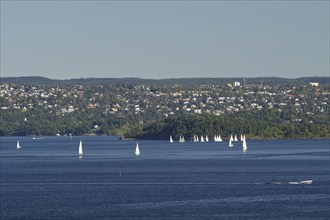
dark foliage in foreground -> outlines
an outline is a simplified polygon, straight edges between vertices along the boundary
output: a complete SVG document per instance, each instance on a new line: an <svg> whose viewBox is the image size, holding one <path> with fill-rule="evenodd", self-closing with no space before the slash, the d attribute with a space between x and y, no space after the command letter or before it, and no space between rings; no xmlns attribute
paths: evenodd
<svg viewBox="0 0 330 220"><path fill-rule="evenodd" d="M212 137L219 134L223 137L227 138L232 134L245 134L252 138L321 138L330 137L330 128L329 117L324 116L320 117L316 117L312 116L293 123L285 123L287 115L274 110L265 110L257 111L242 112L231 114L226 114L218 116L207 114L200 115L196 114L188 115L184 115L177 117L168 118L142 126L138 126L136 127L126 134L126 136L144 139L168 139L170 135L177 139L178 139L180 135L184 135L186 139L191 139L195 135L207 135ZM312 119L314 120L312 124Z"/></svg>

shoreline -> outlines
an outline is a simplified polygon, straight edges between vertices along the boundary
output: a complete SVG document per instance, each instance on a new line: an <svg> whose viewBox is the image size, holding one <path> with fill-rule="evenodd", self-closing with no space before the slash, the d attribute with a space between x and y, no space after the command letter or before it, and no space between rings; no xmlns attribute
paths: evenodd
<svg viewBox="0 0 330 220"><path fill-rule="evenodd" d="M58 136L56 135L38 135L18 136L11 135L5 136L0 136L0 138L4 138L9 137L7 138L14 137L29 137L33 138L48 137L55 137L53 138L60 137L73 137L71 138L78 137L117 137L116 140L121 140L125 141L134 140L154 140L152 141L161 140L167 140L169 139L147 138L143 138L143 139L131 137L127 138L123 137L120 135L96 135L86 134L84 135L71 135L73 136L65 135ZM329 139L330 141L330 137L319 137L299 138L266 138L256 137L252 137L250 138L246 138L249 140L325 140ZM229 138L223 138L223 142L225 141L229 141ZM193 141L187 140L185 141L187 142L191 142ZM208 141L211 142L215 142L212 140ZM208 142L203 142L206 143Z"/></svg>

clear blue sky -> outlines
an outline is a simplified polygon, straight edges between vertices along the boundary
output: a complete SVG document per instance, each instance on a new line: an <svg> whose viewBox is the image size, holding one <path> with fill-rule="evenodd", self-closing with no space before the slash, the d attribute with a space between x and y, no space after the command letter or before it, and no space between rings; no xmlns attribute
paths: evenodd
<svg viewBox="0 0 330 220"><path fill-rule="evenodd" d="M182 1L176 2L170 1L46 1L1 1L1 76L43 76L55 79L98 77L180 78L185 77L244 77L275 76L293 78L308 76L329 76L329 1Z"/></svg>

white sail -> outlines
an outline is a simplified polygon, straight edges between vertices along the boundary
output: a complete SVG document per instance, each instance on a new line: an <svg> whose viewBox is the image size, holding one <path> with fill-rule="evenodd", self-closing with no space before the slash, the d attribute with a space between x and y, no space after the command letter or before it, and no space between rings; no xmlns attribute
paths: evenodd
<svg viewBox="0 0 330 220"><path fill-rule="evenodd" d="M208 142L209 142L209 139L207 135L206 134L205 141Z"/></svg>
<svg viewBox="0 0 330 220"><path fill-rule="evenodd" d="M230 137L231 142L234 141L232 134Z"/></svg>
<svg viewBox="0 0 330 220"><path fill-rule="evenodd" d="M244 141L243 136L241 133L240 140L243 142Z"/></svg>
<svg viewBox="0 0 330 220"><path fill-rule="evenodd" d="M17 141L17 149L20 149L21 147L19 141Z"/></svg>
<svg viewBox="0 0 330 220"><path fill-rule="evenodd" d="M170 138L170 143L173 143L173 140L171 135Z"/></svg>
<svg viewBox="0 0 330 220"><path fill-rule="evenodd" d="M203 135L202 137L201 135L200 142L204 142L204 140Z"/></svg>
<svg viewBox="0 0 330 220"><path fill-rule="evenodd" d="M214 135L214 142L218 142L217 135Z"/></svg>
<svg viewBox="0 0 330 220"><path fill-rule="evenodd" d="M229 145L227 146L231 147L235 146L232 144L233 139L232 141L232 135L231 138L229 140Z"/></svg>
<svg viewBox="0 0 330 220"><path fill-rule="evenodd" d="M180 136L179 141L181 143L185 142L184 136Z"/></svg>
<svg viewBox="0 0 330 220"><path fill-rule="evenodd" d="M237 142L238 141L237 136L236 134L234 137L234 141Z"/></svg>
<svg viewBox="0 0 330 220"><path fill-rule="evenodd" d="M81 139L79 146L78 153L80 157L81 155L82 157L83 153L82 140Z"/></svg>
<svg viewBox="0 0 330 220"><path fill-rule="evenodd" d="M139 146L137 142L135 152L136 157L137 156L141 155L140 154Z"/></svg>
<svg viewBox="0 0 330 220"><path fill-rule="evenodd" d="M196 135L194 135L193 138L193 142L197 142Z"/></svg>
<svg viewBox="0 0 330 220"><path fill-rule="evenodd" d="M221 137L221 135L218 136L218 141L221 142L223 141Z"/></svg>
<svg viewBox="0 0 330 220"><path fill-rule="evenodd" d="M247 149L247 145L245 135L243 137L243 142L242 147L243 151L246 151Z"/></svg>

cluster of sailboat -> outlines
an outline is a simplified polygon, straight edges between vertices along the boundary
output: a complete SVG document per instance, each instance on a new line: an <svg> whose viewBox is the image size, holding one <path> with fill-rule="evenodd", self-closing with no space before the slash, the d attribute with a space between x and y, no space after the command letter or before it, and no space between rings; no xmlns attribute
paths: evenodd
<svg viewBox="0 0 330 220"><path fill-rule="evenodd" d="M205 136L205 140L203 134L201 137L200 135L200 139L198 135L194 135L193 138L193 142L209 142L209 139L207 135Z"/></svg>
<svg viewBox="0 0 330 220"><path fill-rule="evenodd" d="M192 139L192 142L209 142L209 138L206 134L205 137L205 139L203 135L202 135L199 137L198 135L194 135ZM234 142L238 142L239 141L237 137L237 135L231 135L229 139L228 147L233 147L234 145L233 141ZM242 143L242 150L245 151L247 150L247 146L246 137L245 135L241 135L240 140ZM221 135L214 135L214 142L223 142ZM180 135L179 138L179 143L184 143L185 141L185 140L184 136ZM168 142L173 143L173 138L171 135Z"/></svg>
<svg viewBox="0 0 330 220"><path fill-rule="evenodd" d="M223 142L222 137L221 139L221 135L214 135L214 142Z"/></svg>
<svg viewBox="0 0 330 220"><path fill-rule="evenodd" d="M245 151L247 150L247 146L246 139L245 135L241 135L240 141L241 140L243 144L242 145L242 150ZM234 138L233 138L232 134L229 139L229 143L228 145L229 147L233 147L234 146L233 142L238 142L237 136L235 134Z"/></svg>
<svg viewBox="0 0 330 220"><path fill-rule="evenodd" d="M195 135L193 137L193 142L209 142L209 139L207 135L205 137L201 136L199 140L199 136ZM80 140L78 149L78 153L79 157L82 157L84 153L83 152L83 144L82 140ZM247 145L245 135L241 135L241 140L243 143L242 147L243 151L246 151L247 149ZM233 142L236 141L238 141L236 136L236 134L234 139L232 135L231 134L229 141L229 147L233 147L234 146ZM138 142L137 141L134 154L137 156L141 155L140 154L140 151ZM215 135L214 137L214 141L217 142L222 142L221 136L219 135ZM184 136L180 136L179 138L179 142L181 143L185 142ZM16 149L21 149L21 146L19 141L17 141ZM172 143L174 142L172 136L170 136L170 143Z"/></svg>

